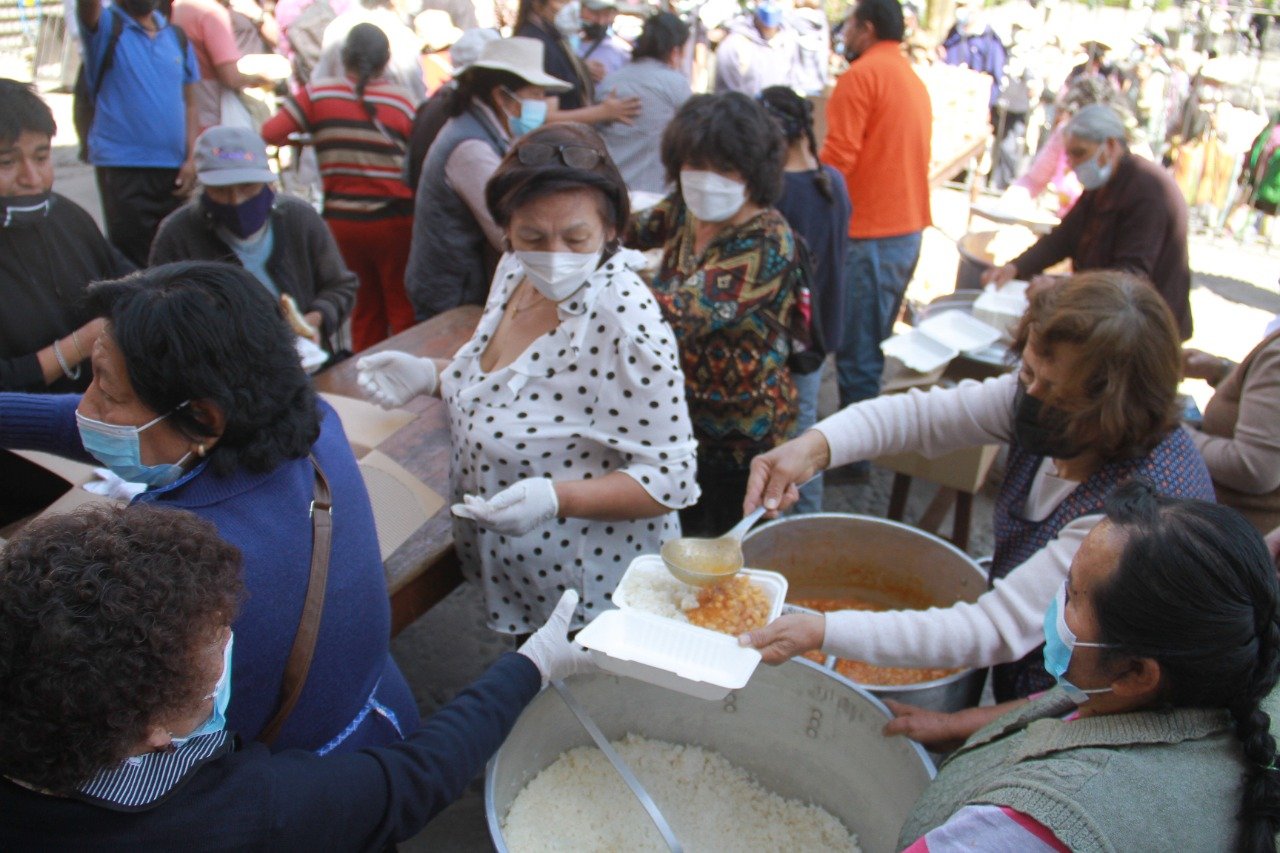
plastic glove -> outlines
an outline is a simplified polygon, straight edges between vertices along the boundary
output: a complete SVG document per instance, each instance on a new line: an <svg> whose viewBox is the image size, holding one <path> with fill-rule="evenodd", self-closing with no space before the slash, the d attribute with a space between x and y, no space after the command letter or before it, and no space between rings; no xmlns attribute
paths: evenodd
<svg viewBox="0 0 1280 853"><path fill-rule="evenodd" d="M509 536L522 536L557 516L559 505L553 482L549 478L533 477L522 480L498 493L491 499L485 500L472 495L464 495L464 503L452 505L452 512L459 517L471 519L481 526Z"/></svg>
<svg viewBox="0 0 1280 853"><path fill-rule="evenodd" d="M419 394L434 394L438 386L438 372L432 360L397 351L373 353L357 360L357 384L385 409L402 405Z"/></svg>
<svg viewBox="0 0 1280 853"><path fill-rule="evenodd" d="M549 619L517 651L531 660L542 675L543 687L551 680L559 680L578 673L592 670L596 667L587 650L568 639L568 627L579 600L577 590L570 589L565 591Z"/></svg>
<svg viewBox="0 0 1280 853"><path fill-rule="evenodd" d="M137 495L146 490L146 484L132 483L124 480L109 469L100 467L93 470L99 479L90 481L83 484L83 488L90 493L112 498L117 500L130 501Z"/></svg>

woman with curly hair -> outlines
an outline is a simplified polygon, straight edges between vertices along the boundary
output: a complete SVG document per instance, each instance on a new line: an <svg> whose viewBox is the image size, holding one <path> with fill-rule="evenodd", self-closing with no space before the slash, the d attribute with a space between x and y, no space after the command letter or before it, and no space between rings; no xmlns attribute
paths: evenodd
<svg viewBox="0 0 1280 853"><path fill-rule="evenodd" d="M1211 503L1158 496L1148 483L1131 482L1110 496L1103 521L1088 535L1044 616L1043 633L1057 689L1018 705L948 758L905 822L897 847L911 853L941 853L973 849L1242 851L1274 853L1280 822L1280 780L1273 729L1278 708L1274 691L1280 672L1280 628L1276 574L1262 539L1237 512Z"/></svg>
<svg viewBox="0 0 1280 853"><path fill-rule="evenodd" d="M301 622L310 577L315 529L311 509L322 477L332 495L332 542L314 655L292 712L278 725L273 747L300 747L317 751L350 750L397 740L418 724L415 700L389 652L390 614L382 563L367 491L336 411L316 397L294 349L294 337L271 296L246 269L226 264L197 262L157 266L121 280L95 284L88 290L91 310L108 321L91 354L95 378L83 396L0 394L0 447L41 450L104 465L125 480L148 486L135 501L188 509L215 523L221 535L243 552L248 599L234 624L241 648L234 667L238 688L227 712L233 727L247 738L258 738L283 707L284 669Z"/></svg>
<svg viewBox="0 0 1280 853"><path fill-rule="evenodd" d="M229 697L241 694L239 659L253 648L235 625L243 596L239 550L220 539L213 524L183 510L144 506L95 508L34 521L0 551L0 812L0 850L102 850L386 850L415 833L460 793L500 745L522 710L544 684L589 667L589 658L566 640L566 624L577 598L570 592L550 620L517 654L506 654L421 728L407 732L403 743L322 757L297 749L273 756L264 745L239 741L224 719Z"/></svg>
<svg viewBox="0 0 1280 853"><path fill-rule="evenodd" d="M760 103L739 92L695 96L684 103L663 135L662 158L668 179L677 189L659 204L632 220L625 243L640 249L663 248L662 259L650 285L677 337L698 450L697 466L702 498L697 505L681 512L685 535L719 535L740 520L751 458L774 447L793 434L797 411L796 389L788 365L801 290L810 286L792 228L773 206L781 194L786 147L781 133Z"/></svg>

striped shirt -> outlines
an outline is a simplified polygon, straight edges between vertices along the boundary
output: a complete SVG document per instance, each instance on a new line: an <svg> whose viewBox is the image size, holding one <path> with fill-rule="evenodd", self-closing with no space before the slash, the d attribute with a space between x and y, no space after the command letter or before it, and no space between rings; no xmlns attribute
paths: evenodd
<svg viewBox="0 0 1280 853"><path fill-rule="evenodd" d="M283 109L264 124L261 135L270 144L287 145L289 133L301 132L310 134L315 146L325 195L324 210L325 218L374 219L412 214L412 191L403 181L404 162L414 117L413 95L402 86L382 80L371 81L365 89L364 102L374 106L376 121L371 119L355 93L355 83L349 79L331 78L317 81L284 102Z"/></svg>
<svg viewBox="0 0 1280 853"><path fill-rule="evenodd" d="M155 752L129 758L115 767L103 770L76 792L75 797L96 805L120 811L141 811L154 806L165 799L205 764L232 751L236 745L234 735L225 729L193 738L172 750Z"/></svg>

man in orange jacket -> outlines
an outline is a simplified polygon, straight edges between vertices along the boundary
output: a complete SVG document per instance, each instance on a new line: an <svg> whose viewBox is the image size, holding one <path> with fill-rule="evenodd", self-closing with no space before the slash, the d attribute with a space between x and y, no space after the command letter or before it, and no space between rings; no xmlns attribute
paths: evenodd
<svg viewBox="0 0 1280 853"><path fill-rule="evenodd" d="M847 289L845 335L836 357L842 407L879 394L883 358L878 345L888 336L919 257L922 229L931 224L928 178L932 114L928 92L899 50L905 27L899 0L860 0L844 30L846 55L851 59L850 68L838 79L827 109L828 130L820 159L844 173L852 207L844 280Z"/></svg>

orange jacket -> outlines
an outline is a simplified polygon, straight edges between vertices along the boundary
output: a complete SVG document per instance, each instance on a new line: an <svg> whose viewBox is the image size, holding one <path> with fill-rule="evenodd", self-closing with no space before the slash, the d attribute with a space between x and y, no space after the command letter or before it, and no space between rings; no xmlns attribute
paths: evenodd
<svg viewBox="0 0 1280 853"><path fill-rule="evenodd" d="M897 41L881 40L868 49L838 79L827 107L827 134L821 154L822 161L838 169L845 177L852 206L849 235L856 239L888 237L917 232L931 224L928 177L932 123L932 109L927 89L902 55Z"/></svg>

